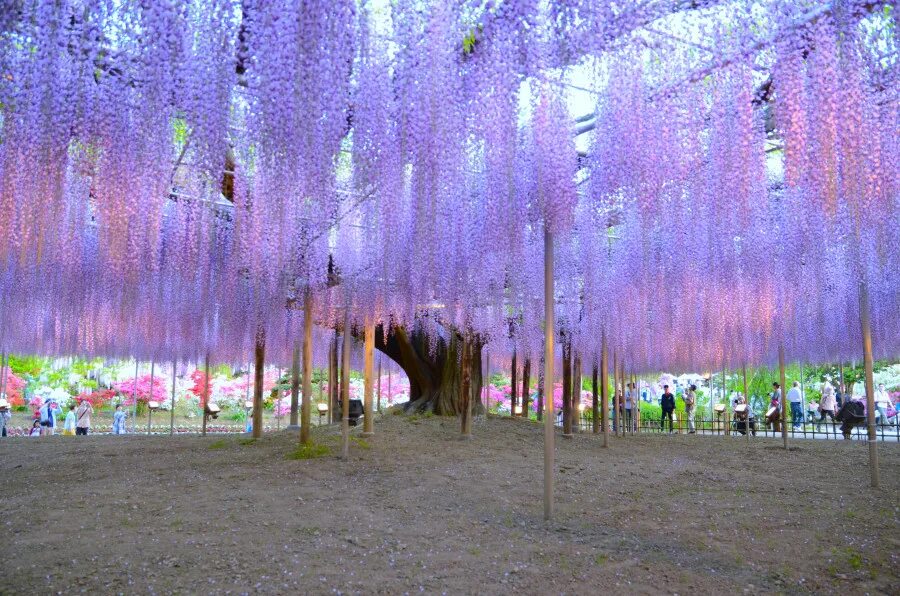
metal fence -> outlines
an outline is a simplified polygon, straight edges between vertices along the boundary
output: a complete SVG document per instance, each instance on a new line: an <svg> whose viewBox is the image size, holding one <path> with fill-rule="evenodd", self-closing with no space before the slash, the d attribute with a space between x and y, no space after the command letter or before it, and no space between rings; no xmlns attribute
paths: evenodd
<svg viewBox="0 0 900 596"><path fill-rule="evenodd" d="M787 429L789 438L845 440L841 430L841 422L833 422L827 418L827 423L807 420L795 426L791 422L787 422ZM726 418L724 414L714 418L694 416L694 428L697 435L729 435L744 438L745 434L732 425L732 419ZM766 424L762 417L756 417L755 435L751 427L751 440L756 437L781 438L781 424ZM878 441L893 442L900 442L900 425L896 421L892 424L876 424L876 437ZM651 418L641 415L639 433L668 433L668 419L664 431L661 426L662 420L658 418ZM678 412L673 417L673 431L678 434L687 434L689 430L688 419ZM851 428L850 439L868 440L868 433L866 422ZM577 419L580 432L592 430L592 420L590 414L585 412ZM626 418L624 428L625 433L638 432L633 418L629 424ZM614 418L610 422L610 432L619 431L619 420ZM557 422L561 425L561 416Z"/></svg>

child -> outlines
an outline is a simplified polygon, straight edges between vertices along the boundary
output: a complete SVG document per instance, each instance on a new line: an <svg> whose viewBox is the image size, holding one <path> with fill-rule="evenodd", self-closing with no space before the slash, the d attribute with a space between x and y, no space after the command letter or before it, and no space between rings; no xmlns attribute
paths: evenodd
<svg viewBox="0 0 900 596"><path fill-rule="evenodd" d="M37 436L41 436L41 428L40 419L36 419L33 421L33 425L30 431L29 436L33 437Z"/></svg>
<svg viewBox="0 0 900 596"><path fill-rule="evenodd" d="M126 434L126 425L125 423L127 415L121 408L121 404L116 404L113 421L112 434Z"/></svg>
<svg viewBox="0 0 900 596"><path fill-rule="evenodd" d="M64 429L63 434L71 436L75 434L76 419L75 408L75 404L70 404L68 410L64 424Z"/></svg>

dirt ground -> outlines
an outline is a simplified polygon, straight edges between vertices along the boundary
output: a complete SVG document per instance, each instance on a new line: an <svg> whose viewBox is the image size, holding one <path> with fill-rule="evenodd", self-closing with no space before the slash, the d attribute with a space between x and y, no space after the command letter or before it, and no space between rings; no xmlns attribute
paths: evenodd
<svg viewBox="0 0 900 596"><path fill-rule="evenodd" d="M456 419L387 416L376 424L375 438L353 441L350 462L331 454L315 459L288 459L296 444L296 434L272 433L253 443L245 437L61 437L0 440L0 593L90 592L95 593L479 593L573 594L620 593L898 593L900 444L879 444L883 488L869 489L866 445L855 441L795 441L796 449L785 452L776 440L675 436L614 437L605 451L599 437L581 433L571 440L557 438L557 513L552 523L542 521L542 429L534 423L497 419L476 422L473 441L459 441ZM338 452L338 428L315 429L316 442Z"/></svg>

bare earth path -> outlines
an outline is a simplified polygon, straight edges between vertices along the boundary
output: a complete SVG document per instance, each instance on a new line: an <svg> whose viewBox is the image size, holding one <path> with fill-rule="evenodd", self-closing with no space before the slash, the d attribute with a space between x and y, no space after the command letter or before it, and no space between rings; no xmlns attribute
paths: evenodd
<svg viewBox="0 0 900 596"><path fill-rule="evenodd" d="M474 441L460 442L455 419L386 417L376 424L376 436L367 443L353 441L351 462L342 462L333 456L297 461L286 457L295 447L296 435L272 434L250 445L244 437L59 437L0 441L0 593L90 592L95 593L486 593L738 593L743 592L898 593L900 445L880 444L883 486L878 492L868 487L867 452L862 442L795 441L797 449L785 454L778 441L676 436L645 436L617 439L604 451L599 438L585 433L568 441L558 438L557 517L551 523L541 521L542 430L535 424L498 418L476 424ZM336 428L315 429L317 442L337 448Z"/></svg>

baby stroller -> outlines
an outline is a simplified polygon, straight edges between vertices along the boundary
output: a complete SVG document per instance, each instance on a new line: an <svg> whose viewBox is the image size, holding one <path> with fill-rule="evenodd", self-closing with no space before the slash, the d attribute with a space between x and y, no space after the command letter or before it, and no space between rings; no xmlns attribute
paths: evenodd
<svg viewBox="0 0 900 596"><path fill-rule="evenodd" d="M843 404L836 417L836 420L842 422L841 431L845 439L850 439L852 428L865 424L866 420L865 404L860 401L852 400Z"/></svg>

